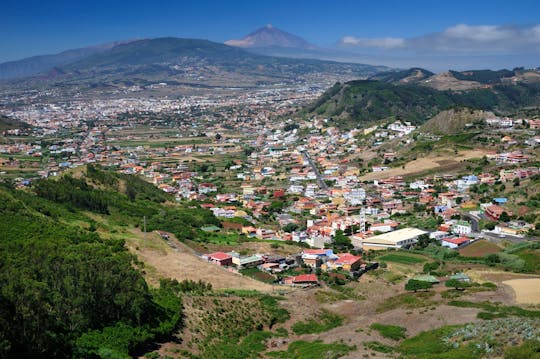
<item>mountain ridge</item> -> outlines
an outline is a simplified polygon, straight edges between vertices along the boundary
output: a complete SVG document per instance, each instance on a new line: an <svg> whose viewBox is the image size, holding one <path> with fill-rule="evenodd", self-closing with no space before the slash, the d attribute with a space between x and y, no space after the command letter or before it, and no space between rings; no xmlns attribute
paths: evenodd
<svg viewBox="0 0 540 359"><path fill-rule="evenodd" d="M239 47L243 48L274 47L293 48L307 50L312 50L317 49L317 46L310 43L301 37L282 30L268 23L267 25L252 32L239 40L229 40L225 42L226 45Z"/></svg>

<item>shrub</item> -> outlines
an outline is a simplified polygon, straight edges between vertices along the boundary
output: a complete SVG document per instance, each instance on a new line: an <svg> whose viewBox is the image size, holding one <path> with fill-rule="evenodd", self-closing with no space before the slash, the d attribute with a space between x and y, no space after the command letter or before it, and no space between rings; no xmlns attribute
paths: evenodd
<svg viewBox="0 0 540 359"><path fill-rule="evenodd" d="M398 340L406 338L406 328L398 326L392 325L387 325L376 323L375 323L370 326L370 328L378 331L383 337L388 338L394 340Z"/></svg>

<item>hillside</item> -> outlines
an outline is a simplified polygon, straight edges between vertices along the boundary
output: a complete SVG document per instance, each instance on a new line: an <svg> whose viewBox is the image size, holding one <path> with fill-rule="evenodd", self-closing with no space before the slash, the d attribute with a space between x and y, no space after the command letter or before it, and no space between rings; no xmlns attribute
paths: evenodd
<svg viewBox="0 0 540 359"><path fill-rule="evenodd" d="M466 130L467 126L475 122L494 116L493 113L479 110L459 109L449 109L441 112L430 119L420 127L420 131L438 135L449 135L461 133Z"/></svg>
<svg viewBox="0 0 540 359"><path fill-rule="evenodd" d="M28 124L18 120L10 118L6 116L0 114L0 131L5 131L5 130L21 128L26 128L30 127Z"/></svg>
<svg viewBox="0 0 540 359"><path fill-rule="evenodd" d="M413 84L420 83L434 75L434 73L425 69L419 68L412 68L407 70L395 71L383 72L370 77L370 80L375 80L388 83L392 83Z"/></svg>
<svg viewBox="0 0 540 359"><path fill-rule="evenodd" d="M112 92L136 86L149 86L153 84L164 84L174 87L251 87L268 84L287 83L303 83L310 79L329 77L330 82L341 79L364 78L370 76L384 68L376 66L316 60L283 58L260 55L238 48L205 40L173 38L159 38L134 41L116 46L109 50L93 54L73 63L55 67L53 70L39 76L5 83L12 88L34 88L53 87L65 90L71 87L76 91L93 91Z"/></svg>
<svg viewBox="0 0 540 359"><path fill-rule="evenodd" d="M119 42L68 50L55 54L33 56L31 57L18 60L0 63L0 79L7 79L18 78L35 75L42 72L46 72L56 67L63 66L80 60L84 58L100 52L106 51L122 43L126 43L126 41L122 42Z"/></svg>
<svg viewBox="0 0 540 359"><path fill-rule="evenodd" d="M504 69L500 70L477 70L457 71L451 70L435 74L427 70L420 68L412 68L407 70L389 71L374 75L369 79L396 84L417 84L440 90L464 91L473 89L488 88L502 84L531 83L540 82L540 72L536 69L528 69L518 68L511 70Z"/></svg>
<svg viewBox="0 0 540 359"><path fill-rule="evenodd" d="M387 118L394 117L420 125L441 111L456 107L466 107L472 109L499 112L506 112L525 107L540 107L540 83L508 85L496 85L491 88L477 89L459 92L441 91L424 86L414 85L391 84L372 80L346 82L342 84L338 83L324 93L316 102L304 109L303 114L309 116L317 115L332 118L340 126L356 126L360 123L367 123Z"/></svg>

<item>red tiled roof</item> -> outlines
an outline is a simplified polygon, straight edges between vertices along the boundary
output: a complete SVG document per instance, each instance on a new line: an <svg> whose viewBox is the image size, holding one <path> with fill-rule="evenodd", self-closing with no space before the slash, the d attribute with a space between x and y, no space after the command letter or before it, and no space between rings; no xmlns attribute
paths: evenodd
<svg viewBox="0 0 540 359"><path fill-rule="evenodd" d="M347 253L347 254L340 255L339 259L337 260L336 261L337 264L353 264L362 259L361 258L360 256L356 256Z"/></svg>
<svg viewBox="0 0 540 359"><path fill-rule="evenodd" d="M458 238L449 238L443 239L443 241L451 243L458 245L460 245L469 241L470 241L470 239L465 237L460 237Z"/></svg>
<svg viewBox="0 0 540 359"><path fill-rule="evenodd" d="M294 283L309 282L318 282L316 274L303 274L301 275L300 275L293 277L293 281Z"/></svg>
<svg viewBox="0 0 540 359"><path fill-rule="evenodd" d="M232 258L229 254L222 252L214 252L216 253L207 254L207 257L216 260L225 260L231 258Z"/></svg>

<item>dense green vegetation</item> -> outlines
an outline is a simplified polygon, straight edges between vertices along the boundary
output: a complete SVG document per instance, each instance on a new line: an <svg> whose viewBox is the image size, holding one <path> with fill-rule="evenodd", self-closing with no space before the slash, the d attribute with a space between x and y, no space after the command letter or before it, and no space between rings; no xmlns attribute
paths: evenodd
<svg viewBox="0 0 540 359"><path fill-rule="evenodd" d="M479 82L483 84L492 84L501 83L501 79L511 77L515 75L517 71L513 71L504 69L496 71L490 70L483 70L457 71L449 71L452 75L454 77L459 80L472 81Z"/></svg>
<svg viewBox="0 0 540 359"><path fill-rule="evenodd" d="M537 106L540 102L540 84L497 85L490 89L475 89L462 92L440 91L428 87L416 85L396 85L383 82L368 80L357 80L333 86L314 103L304 110L304 114L313 114L326 116L338 120L340 125L355 125L359 122L366 123L375 121L393 116L417 124L421 124L441 111L457 107L504 112L528 106Z"/></svg>
<svg viewBox="0 0 540 359"><path fill-rule="evenodd" d="M46 200L29 194L1 187L0 192L0 285L0 339L2 356L10 356L14 353L30 357L66 357L76 352L80 357L91 356L102 350L125 356L144 342L167 334L178 325L180 314L179 292L164 287L159 290L149 290L139 270L140 264L124 247L122 241L101 239L95 232L64 224L60 219L69 210ZM110 340L95 339L104 335Z"/></svg>
<svg viewBox="0 0 540 359"><path fill-rule="evenodd" d="M400 326L380 324L381 323L373 323L370 327L370 328L378 331L383 337L391 339L396 341L402 339L406 338L406 328Z"/></svg>

